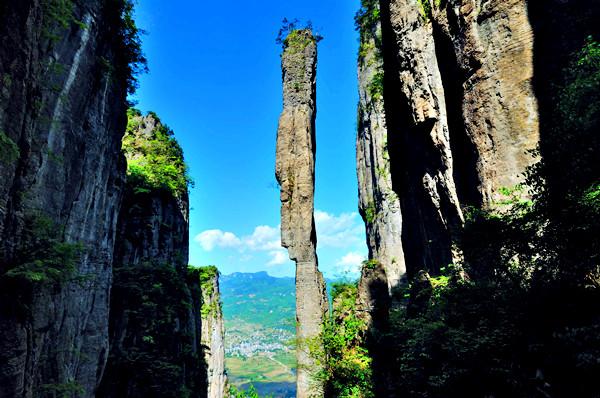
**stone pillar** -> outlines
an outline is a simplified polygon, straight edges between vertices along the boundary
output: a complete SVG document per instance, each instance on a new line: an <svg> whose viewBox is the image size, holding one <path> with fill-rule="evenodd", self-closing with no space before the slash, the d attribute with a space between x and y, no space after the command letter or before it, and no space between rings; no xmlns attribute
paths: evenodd
<svg viewBox="0 0 600 398"><path fill-rule="evenodd" d="M291 31L285 41L282 57L283 87L283 101L284 107L279 123L277 142L276 175L281 191L281 234L282 246L288 249L290 258L296 262L296 309L298 345L297 350L297 397L302 398L323 396L323 387L313 376L319 369L314 358L320 350L320 337L323 319L328 307L324 279L318 268L318 261L316 253L316 234L314 222L314 190L315 164L316 70L317 52L316 39L309 29Z"/></svg>

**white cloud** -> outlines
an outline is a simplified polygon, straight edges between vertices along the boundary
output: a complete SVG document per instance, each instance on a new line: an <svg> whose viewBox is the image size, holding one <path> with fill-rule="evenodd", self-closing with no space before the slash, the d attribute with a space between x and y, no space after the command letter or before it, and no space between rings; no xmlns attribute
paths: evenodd
<svg viewBox="0 0 600 398"><path fill-rule="evenodd" d="M343 213L338 216L319 210L315 210L315 221L319 247L347 248L365 241L364 225L361 220L358 213L354 212L350 213Z"/></svg>
<svg viewBox="0 0 600 398"><path fill-rule="evenodd" d="M225 232L219 229L207 230L197 235L194 239L206 251L211 251L216 248L227 249L234 249L242 253L249 252L268 252L270 258L269 265L279 265L287 261L286 251L281 248L280 226L260 225L254 228L252 234L240 237L231 232ZM342 249L354 248L364 243L365 238L364 225L358 213L354 212L336 215L319 210L315 210L315 220L319 248Z"/></svg>
<svg viewBox="0 0 600 398"><path fill-rule="evenodd" d="M348 273L355 273L359 272L362 262L367 258L363 254L356 252L349 252L337 261L336 264L339 268L341 272Z"/></svg>
<svg viewBox="0 0 600 398"><path fill-rule="evenodd" d="M197 235L194 239L194 241L198 242L204 250L208 251L212 251L215 247L222 248L233 248L238 247L241 243L240 239L234 234L230 232L224 232L218 229L204 231Z"/></svg>
<svg viewBox="0 0 600 398"><path fill-rule="evenodd" d="M272 227L265 225L255 227L251 236L242 237L243 247L252 250L263 251L281 249L280 238L280 227Z"/></svg>
<svg viewBox="0 0 600 398"><path fill-rule="evenodd" d="M264 225L256 227L251 235L240 238L231 232L227 232L217 229L203 231L194 238L194 241L199 243L202 248L206 251L211 251L215 248L234 248L242 252L249 250L252 251L273 251L281 248L280 239L280 231L279 227L272 227Z"/></svg>
<svg viewBox="0 0 600 398"><path fill-rule="evenodd" d="M268 252L271 257L271 260L266 264L271 266L280 265L284 264L289 261L288 256L284 250L275 250L275 251Z"/></svg>

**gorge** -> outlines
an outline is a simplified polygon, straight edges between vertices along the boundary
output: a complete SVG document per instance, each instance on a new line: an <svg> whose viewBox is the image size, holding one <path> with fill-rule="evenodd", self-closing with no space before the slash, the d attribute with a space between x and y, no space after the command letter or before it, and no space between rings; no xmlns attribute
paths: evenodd
<svg viewBox="0 0 600 398"><path fill-rule="evenodd" d="M4 0L0 6L0 398L117 397L257 397L255 392L236 389L227 378L220 269L242 269L253 257L271 255L262 265L269 273L294 261L296 323L285 326L277 345L295 328L296 397L450 397L597 398L600 367L600 163L600 0L361 0L354 22L358 38L356 132L341 128L349 113L339 112L338 130L316 118L321 94L344 93L331 73L321 73L335 51L310 23L285 22L279 36L281 76L271 79L283 87L282 104L265 101L250 80L276 91L253 71L267 56L239 56L242 47L263 36L241 37L265 20L246 16L249 25L224 24L208 38L196 34L198 9L179 16L182 24L160 22L161 28L181 29L183 40L167 43L191 62L202 57L183 48L212 52L207 76L224 94L193 85L195 102L183 111L194 133L175 133L156 113L137 110L138 75L148 70L133 0ZM315 219L329 217L319 205L319 177L325 180L337 202L353 199L365 227L366 257L354 250L348 222L328 236ZM240 178L248 168L274 169L277 187L264 188L281 220L259 222L253 234L236 236L225 227L257 216L246 209L265 199L257 193L265 181ZM357 192L347 193L335 159L320 163L348 134L355 136ZM229 275L229 290L259 301L263 311L269 298L247 289L253 278L268 286L276 284L268 274ZM170 91L164 81L143 94L166 97L159 114L176 115L181 87ZM326 271L348 264L344 259L360 261L357 278L330 278ZM195 206L197 218L223 219L224 230L202 230L191 222ZM216 193L201 179L192 200L191 158L199 175L227 189ZM216 247L229 253L218 266L192 267L210 257ZM180 67L162 75L181 83L200 73ZM336 261L321 255L328 245L348 248L348 256ZM267 20L275 14L296 9L275 3L259 12ZM199 107L218 106L209 119L231 131L212 130ZM257 129L248 115L254 113L273 127L280 111L277 130ZM309 11L341 9L349 5L310 3ZM278 304L288 312L288 283ZM209 206L209 198L225 208L226 217ZM230 123L235 118L245 128L239 135ZM336 18L328 16L319 21L333 28ZM260 318L245 314L251 329ZM240 47L221 45L234 36ZM208 151L225 160L213 165ZM227 301L227 309L235 308L242 298ZM273 153L263 160L258 145ZM319 173L321 163L329 166L331 174ZM219 74L223 58L231 68ZM235 104L249 111L237 117ZM222 164L232 176L222 179ZM210 146L222 134L222 146ZM247 134L254 146L238 139Z"/></svg>

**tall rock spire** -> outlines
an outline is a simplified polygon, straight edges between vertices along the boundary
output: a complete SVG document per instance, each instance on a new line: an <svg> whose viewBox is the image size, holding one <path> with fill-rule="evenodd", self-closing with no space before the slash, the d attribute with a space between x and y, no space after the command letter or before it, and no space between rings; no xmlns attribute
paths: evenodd
<svg viewBox="0 0 600 398"><path fill-rule="evenodd" d="M314 219L314 194L316 142L315 141L317 40L309 29L291 30L284 42L284 51L282 55L283 89L283 100L284 108L279 121L277 141L276 176L281 188L281 234L282 246L288 249L290 258L296 262L296 309L298 345L297 350L298 369L297 374L297 397L302 398L323 396L322 387L313 376L319 369L309 347L319 347L323 319L328 307L324 280L319 270L316 249L317 242Z"/></svg>

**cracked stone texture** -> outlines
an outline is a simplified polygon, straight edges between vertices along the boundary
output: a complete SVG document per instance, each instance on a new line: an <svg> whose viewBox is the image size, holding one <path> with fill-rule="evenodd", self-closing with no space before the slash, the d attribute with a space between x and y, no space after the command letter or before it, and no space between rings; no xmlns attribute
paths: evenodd
<svg viewBox="0 0 600 398"><path fill-rule="evenodd" d="M207 315L202 317L201 339L202 345L210 348L204 351L204 358L207 366L208 382L207 398L222 398L225 396L227 380L225 369L224 327L224 322L220 298L219 281L218 273L211 281L212 288L202 292L202 297L204 305L208 305L211 309Z"/></svg>
<svg viewBox="0 0 600 398"><path fill-rule="evenodd" d="M358 66L359 98L358 131L356 144L357 152L357 168L359 195L359 210L365 222L369 259L374 260L383 268L383 273L368 273L378 277L367 283L367 274L363 272L362 282L359 286L360 307L370 313L374 307L371 288L379 279L387 285L389 291L398 285L406 272L403 247L401 239L402 225L402 217L399 198L393 189L387 139L388 132L386 122L384 100L381 92L383 72L383 61L381 51L381 24L377 22L372 26L363 27L361 34L361 45L362 51Z"/></svg>
<svg viewBox="0 0 600 398"><path fill-rule="evenodd" d="M34 0L1 2L0 8L0 130L19 147L17 159L0 163L0 279L6 283L5 272L19 264L19 251L33 243L26 238L26 226L42 218L52 224L60 240L82 244L82 253L74 265L80 280L55 284L35 284L31 290L25 285L8 284L0 287L2 305L0 311L0 398L44 396L54 386L73 386L81 397L92 397L102 375L108 351L108 308L114 240L125 167L120 149L121 139L126 123L126 85L123 80L112 78L103 61L120 67L124 61L115 55L120 44L111 24L119 18L115 9L98 0L74 1L74 17L85 24L84 28L74 23L64 28L51 19L45 2ZM58 39L50 40L53 33Z"/></svg>
<svg viewBox="0 0 600 398"><path fill-rule="evenodd" d="M290 258L296 262L296 309L298 346L297 398L317 397L323 395L322 386L311 376L320 369L309 354L307 344L317 339L322 329L322 322L328 307L324 279L318 268L316 249L317 242L314 219L314 192L315 162L316 72L317 52L316 43L310 31L304 30L290 33L282 57L283 87L283 111L280 117L277 139L276 176L281 188L281 236L282 246L288 249Z"/></svg>
<svg viewBox="0 0 600 398"><path fill-rule="evenodd" d="M523 0L497 0L482 2L462 0L450 0L443 8L433 8L433 17L440 30L440 36L446 36L453 46L464 92L462 107L465 131L477 152L476 168L479 179L477 188L486 206L499 199L498 190L503 187L512 187L522 182L525 169L538 159L527 152L535 149L539 142L538 102L534 92L532 82L534 67L533 51L534 39L533 31L528 17L527 2Z"/></svg>
<svg viewBox="0 0 600 398"><path fill-rule="evenodd" d="M463 218L453 176L453 158L442 76L439 69L435 43L433 39L432 25L424 20L417 1L407 0L382 2L382 12L385 84L384 90L385 106L389 134L388 140L393 186L400 199L403 216L403 238L406 265L409 273L425 268L435 270L453 261L450 245L463 222Z"/></svg>
<svg viewBox="0 0 600 398"><path fill-rule="evenodd" d="M476 2L469 0L451 0L439 3L432 1L432 14L425 17L419 2L412 0L389 0L381 2L384 82L384 119L387 124L387 145L392 186L400 201L400 227L406 268L410 277L422 269L435 272L449 263L460 260L460 249L455 245L463 223L462 209L466 206L489 207L501 196L500 188L514 186L523 181L523 173L536 159L528 151L535 148L539 141L538 110L537 101L532 88L533 64L533 35L527 14L527 3L522 0ZM360 129L358 149L367 148L374 153L378 144L371 138L375 129L370 127L370 136ZM359 157L359 181L369 181L363 176L371 174L368 163ZM361 210L369 205L370 194L361 194ZM368 240L380 240L377 230L368 231ZM361 103L368 104L372 96L362 99L365 90L361 88ZM362 69L361 81L369 81L368 73ZM380 176L387 175L387 168L379 166ZM361 127L369 125L363 111ZM385 203L385 199L377 199L374 204Z"/></svg>

